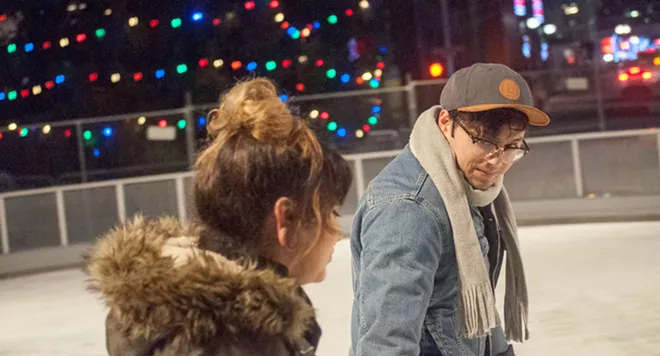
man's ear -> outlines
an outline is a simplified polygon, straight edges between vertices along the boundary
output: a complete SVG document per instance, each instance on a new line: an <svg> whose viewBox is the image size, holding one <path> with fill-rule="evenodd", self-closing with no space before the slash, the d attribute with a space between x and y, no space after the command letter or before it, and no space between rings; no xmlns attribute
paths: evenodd
<svg viewBox="0 0 660 356"><path fill-rule="evenodd" d="M280 197L276 202L274 206L274 210L275 226L277 234L277 239L280 246L284 248L295 248L297 243L296 239L295 226L294 205L290 198L284 197Z"/></svg>
<svg viewBox="0 0 660 356"><path fill-rule="evenodd" d="M452 123L452 121L448 111L444 109L440 112L437 122L438 126L445 136L446 137L451 137Z"/></svg>

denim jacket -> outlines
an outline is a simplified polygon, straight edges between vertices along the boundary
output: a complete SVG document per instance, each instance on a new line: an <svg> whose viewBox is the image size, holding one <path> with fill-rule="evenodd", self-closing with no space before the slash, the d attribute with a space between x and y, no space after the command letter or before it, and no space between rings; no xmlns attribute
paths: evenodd
<svg viewBox="0 0 660 356"><path fill-rule="evenodd" d="M357 356L411 356L415 355L434 356L479 356L504 354L508 347L501 326L493 329L490 338L468 339L461 335L459 301L458 270L450 221L443 201L435 185L407 146L370 184L358 207L351 233L352 268L354 299L351 324L351 354ZM490 248L482 215L476 207L470 209L487 268L491 270L492 283L496 283L503 252L498 250L492 267L488 257Z"/></svg>

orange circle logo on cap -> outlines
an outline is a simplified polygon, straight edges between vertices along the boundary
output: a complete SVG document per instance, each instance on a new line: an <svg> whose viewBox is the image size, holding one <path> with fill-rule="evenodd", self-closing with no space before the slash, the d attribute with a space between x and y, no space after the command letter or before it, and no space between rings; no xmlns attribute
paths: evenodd
<svg viewBox="0 0 660 356"><path fill-rule="evenodd" d="M504 79L499 86L499 90L502 96L507 99L512 100L516 100L520 98L520 89L519 85L510 79Z"/></svg>

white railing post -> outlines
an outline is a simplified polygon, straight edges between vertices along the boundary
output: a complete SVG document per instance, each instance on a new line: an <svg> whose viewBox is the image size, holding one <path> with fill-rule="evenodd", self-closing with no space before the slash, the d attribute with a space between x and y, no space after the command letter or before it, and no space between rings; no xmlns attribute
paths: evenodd
<svg viewBox="0 0 660 356"><path fill-rule="evenodd" d="M83 138L82 121L78 119L75 123L76 130L77 148L79 164L81 181L82 183L86 183L88 180L85 151L83 142Z"/></svg>
<svg viewBox="0 0 660 356"><path fill-rule="evenodd" d="M417 119L418 111L416 93L415 88L416 90L416 84L413 80L405 86L407 97L408 105L408 120L410 125L410 129L412 129Z"/></svg>
<svg viewBox="0 0 660 356"><path fill-rule="evenodd" d="M126 208L125 203L124 184L120 183L119 183L115 185L116 198L118 217L120 223L124 223L126 219Z"/></svg>
<svg viewBox="0 0 660 356"><path fill-rule="evenodd" d="M186 145L186 151L188 163L188 166L191 167L194 165L196 149L195 144L195 131L196 125L194 115L194 108L192 98L192 94L189 90L185 94L184 118L187 124L185 129Z"/></svg>
<svg viewBox="0 0 660 356"><path fill-rule="evenodd" d="M572 158L574 174L576 193L578 197L584 197L584 187L583 182L581 162L579 148L579 143L577 139L573 139L571 142L571 146Z"/></svg>
<svg viewBox="0 0 660 356"><path fill-rule="evenodd" d="M9 240L7 222L6 215L5 202L5 198L0 198L0 236L2 251L3 254L10 254Z"/></svg>
<svg viewBox="0 0 660 356"><path fill-rule="evenodd" d="M185 195L184 182L184 178L180 176L180 177L176 178L175 182L177 203L178 212L178 216L181 223L185 223L187 219L186 206Z"/></svg>
<svg viewBox="0 0 660 356"><path fill-rule="evenodd" d="M657 141L658 156L659 160L658 161L659 167L658 167L660 171L660 133L659 133L656 135Z"/></svg>
<svg viewBox="0 0 660 356"><path fill-rule="evenodd" d="M58 223L59 229L61 246L68 246L68 232L66 218L66 214L63 193L62 189L55 192L56 198L56 202Z"/></svg>
<svg viewBox="0 0 660 356"><path fill-rule="evenodd" d="M363 195L366 187L365 186L363 160L359 158L355 160L355 173L354 171L357 196L358 203Z"/></svg>

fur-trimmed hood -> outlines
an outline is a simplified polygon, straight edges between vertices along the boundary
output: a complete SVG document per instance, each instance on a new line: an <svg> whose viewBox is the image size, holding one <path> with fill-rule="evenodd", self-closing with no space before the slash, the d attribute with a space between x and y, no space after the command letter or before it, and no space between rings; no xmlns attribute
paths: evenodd
<svg viewBox="0 0 660 356"><path fill-rule="evenodd" d="M301 339L314 318L314 310L304 297L295 281L281 276L271 269L258 269L255 264L239 264L218 254L196 248L200 229L193 226L182 226L177 220L169 218L154 220L137 217L132 221L116 228L98 240L87 257L88 288L101 294L110 311L109 317L125 337L150 340L174 333L187 342L196 345L203 345L217 338L235 339L244 333L278 337L289 343Z"/></svg>

